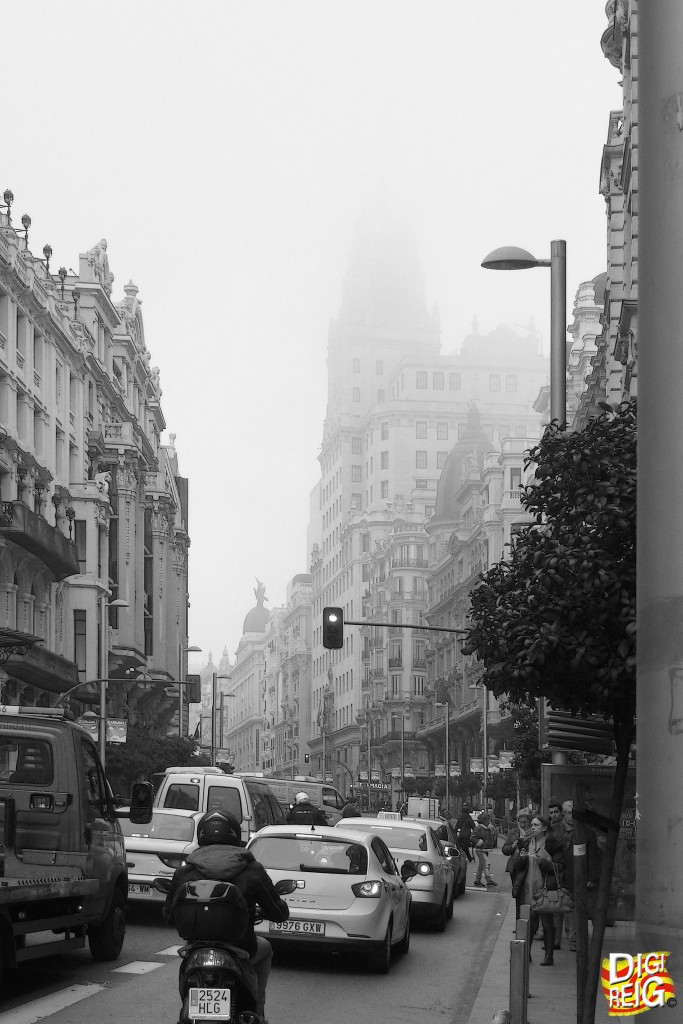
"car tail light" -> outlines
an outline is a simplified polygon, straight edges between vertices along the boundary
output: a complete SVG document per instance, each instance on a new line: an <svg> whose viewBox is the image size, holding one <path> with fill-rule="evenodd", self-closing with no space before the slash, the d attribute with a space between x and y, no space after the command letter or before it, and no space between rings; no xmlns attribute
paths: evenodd
<svg viewBox="0 0 683 1024"><path fill-rule="evenodd" d="M353 892L356 897L367 898L380 898L382 891L382 882L378 880L367 880L367 881L356 883L351 886Z"/></svg>
<svg viewBox="0 0 683 1024"><path fill-rule="evenodd" d="M432 864L428 862L418 862L417 864L418 874L424 876L429 875L434 873Z"/></svg>
<svg viewBox="0 0 683 1024"><path fill-rule="evenodd" d="M171 868L175 869L184 864L185 860L184 856L179 854L163 854L159 853L158 856L160 861L165 865Z"/></svg>
<svg viewBox="0 0 683 1024"><path fill-rule="evenodd" d="M229 953L215 948L207 947L194 952L189 958L184 968L187 971L197 968L214 968L227 967L234 964L234 959Z"/></svg>

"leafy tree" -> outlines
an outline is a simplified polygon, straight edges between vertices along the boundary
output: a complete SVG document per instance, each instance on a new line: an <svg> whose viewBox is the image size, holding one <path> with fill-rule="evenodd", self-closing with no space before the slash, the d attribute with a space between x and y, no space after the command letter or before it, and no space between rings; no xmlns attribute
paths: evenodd
<svg viewBox="0 0 683 1024"><path fill-rule="evenodd" d="M195 740L178 736L162 736L141 727L128 727L126 744L109 743L106 747L106 766L107 774L110 778L123 780L128 790L133 782L140 778L151 779L152 775L164 771L168 766L193 764L199 766L210 764L206 755L196 756L198 746Z"/></svg>
<svg viewBox="0 0 683 1024"><path fill-rule="evenodd" d="M609 407L582 430L572 433L553 423L526 460L535 470L534 482L523 490L522 505L535 516L535 522L515 536L508 561L500 562L485 573L471 596L471 625L463 650L477 655L485 669L483 683L498 696L506 694L518 702L547 698L552 707L585 716L597 713L613 723L617 759L609 818L618 822L623 804L630 746L634 737L636 697L636 403L630 400L615 410ZM583 1021L593 1022L607 907L618 833L610 829L606 839L584 995Z"/></svg>

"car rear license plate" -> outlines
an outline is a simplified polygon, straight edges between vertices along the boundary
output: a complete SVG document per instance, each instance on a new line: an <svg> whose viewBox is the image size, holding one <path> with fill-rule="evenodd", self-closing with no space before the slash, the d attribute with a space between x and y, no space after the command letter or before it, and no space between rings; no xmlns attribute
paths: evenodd
<svg viewBox="0 0 683 1024"><path fill-rule="evenodd" d="M270 932L283 932L299 934L325 935L325 923L290 919L281 923L270 922Z"/></svg>
<svg viewBox="0 0 683 1024"><path fill-rule="evenodd" d="M223 988L219 989L203 988L190 988L189 993L188 1017L200 1020L208 1019L215 1020L229 1020L231 1013L231 990Z"/></svg>
<svg viewBox="0 0 683 1024"><path fill-rule="evenodd" d="M128 889L129 895L149 895L152 889L151 884L139 883L129 883Z"/></svg>

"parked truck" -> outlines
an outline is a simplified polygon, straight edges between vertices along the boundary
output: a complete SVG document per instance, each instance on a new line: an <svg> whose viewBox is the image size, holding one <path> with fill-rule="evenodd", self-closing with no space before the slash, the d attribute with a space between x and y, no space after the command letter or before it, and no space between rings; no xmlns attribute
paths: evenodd
<svg viewBox="0 0 683 1024"><path fill-rule="evenodd" d="M94 740L67 709L0 706L0 975L0 988L4 971L29 960L84 947L87 941L93 958L111 961L119 956L124 942L128 879L123 838L114 801ZM135 785L130 807L124 814L141 823L151 820L152 786L144 783Z"/></svg>

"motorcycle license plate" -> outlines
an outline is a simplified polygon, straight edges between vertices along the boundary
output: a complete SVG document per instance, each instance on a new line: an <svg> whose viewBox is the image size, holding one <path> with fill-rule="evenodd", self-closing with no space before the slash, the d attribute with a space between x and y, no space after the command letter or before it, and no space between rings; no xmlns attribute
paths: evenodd
<svg viewBox="0 0 683 1024"><path fill-rule="evenodd" d="M325 923L290 919L281 923L270 922L270 931L285 932L289 933L302 934L325 935Z"/></svg>
<svg viewBox="0 0 683 1024"><path fill-rule="evenodd" d="M231 989L199 988L190 988L189 997L188 1016L197 1020L229 1020L231 1012Z"/></svg>

